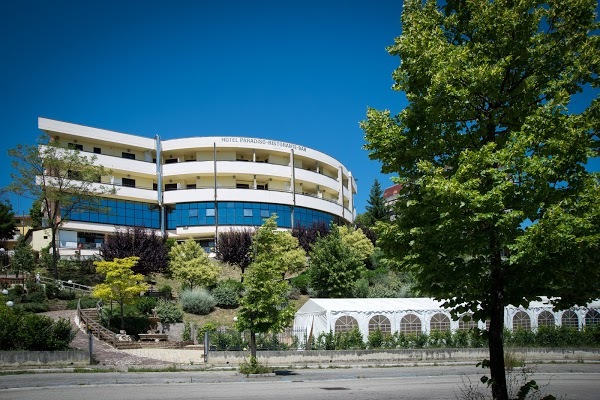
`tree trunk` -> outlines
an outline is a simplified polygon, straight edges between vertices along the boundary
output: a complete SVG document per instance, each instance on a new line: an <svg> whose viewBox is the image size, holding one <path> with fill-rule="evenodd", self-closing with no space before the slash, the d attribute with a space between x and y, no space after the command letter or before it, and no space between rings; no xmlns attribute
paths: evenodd
<svg viewBox="0 0 600 400"><path fill-rule="evenodd" d="M250 343L251 357L255 359L256 359L256 335L254 331L252 329L250 332Z"/></svg>
<svg viewBox="0 0 600 400"><path fill-rule="evenodd" d="M498 400L508 400L508 396L505 371L503 343L504 317L503 293L504 293L501 274L499 270L495 269L492 274L493 283L495 287L492 294L492 306L490 316L490 325L488 335L488 340L490 360L490 371L492 382L491 386L492 390L493 399Z"/></svg>
<svg viewBox="0 0 600 400"><path fill-rule="evenodd" d="M121 302L120 305L120 310L121 328L119 328L123 331L125 330L124 315L124 302Z"/></svg>
<svg viewBox="0 0 600 400"><path fill-rule="evenodd" d="M55 281L56 280L58 280L58 253L56 243L56 239L57 227L52 227L51 230L52 253L52 269Z"/></svg>

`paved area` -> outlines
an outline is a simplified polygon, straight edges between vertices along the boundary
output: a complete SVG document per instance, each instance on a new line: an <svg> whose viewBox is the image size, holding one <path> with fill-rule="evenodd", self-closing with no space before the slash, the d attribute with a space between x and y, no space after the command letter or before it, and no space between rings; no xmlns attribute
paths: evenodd
<svg viewBox="0 0 600 400"><path fill-rule="evenodd" d="M157 359L148 356L162 353L167 354L167 351L154 351L154 353L142 353L138 354L132 353L128 350L120 350L116 349L104 342L94 338L93 341L93 354L96 361L101 365L113 365L117 366L124 365L163 365L169 362L173 363L173 361ZM76 336L70 345L74 348L88 351L88 335L77 326L75 319L77 314L77 310L61 310L59 311L50 311L43 314L55 319L62 318L66 318L70 320L76 332Z"/></svg>

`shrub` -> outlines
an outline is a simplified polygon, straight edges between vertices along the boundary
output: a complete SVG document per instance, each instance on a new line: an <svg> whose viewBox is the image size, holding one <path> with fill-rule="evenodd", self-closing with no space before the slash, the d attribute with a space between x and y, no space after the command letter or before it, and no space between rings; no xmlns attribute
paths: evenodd
<svg viewBox="0 0 600 400"><path fill-rule="evenodd" d="M56 295L56 298L62 300L72 300L76 298L76 294L74 291L66 289L62 289L61 291L60 289Z"/></svg>
<svg viewBox="0 0 600 400"><path fill-rule="evenodd" d="M45 312L50 310L49 304L45 302L28 302L26 303L21 303L19 306L20 309L26 312L34 313L38 313Z"/></svg>
<svg viewBox="0 0 600 400"><path fill-rule="evenodd" d="M310 276L308 272L304 270L304 272L290 279L290 283L293 288L297 288L301 293L305 295L308 294L308 290L310 283Z"/></svg>
<svg viewBox="0 0 600 400"><path fill-rule="evenodd" d="M261 364L257 361L256 357L250 357L250 361L241 363L239 369L240 373L248 375L253 374L260 374L269 373L273 370L267 366Z"/></svg>
<svg viewBox="0 0 600 400"><path fill-rule="evenodd" d="M145 296L139 298L136 303L136 306L141 313L144 314L148 314L148 315L152 314L152 310L156 308L157 304L157 299L153 297L149 297Z"/></svg>
<svg viewBox="0 0 600 400"><path fill-rule="evenodd" d="M216 350L241 350L248 347L248 343L244 339L241 333L236 331L216 331L210 333L210 342L211 346L214 346ZM200 339L200 330L198 336L199 341Z"/></svg>
<svg viewBox="0 0 600 400"><path fill-rule="evenodd" d="M172 287L168 285L162 285L158 290L162 297L163 297L168 300L172 298Z"/></svg>
<svg viewBox="0 0 600 400"><path fill-rule="evenodd" d="M80 302L80 306L82 309L95 308L96 308L97 304L99 300L96 298L92 297L88 295L85 295L81 297L82 298L69 300L67 303L67 309L77 309L77 305L79 300Z"/></svg>
<svg viewBox="0 0 600 400"><path fill-rule="evenodd" d="M33 291L35 292L30 292L26 295L24 296L23 301L25 303L42 303L46 302L47 298L45 293L42 291Z"/></svg>
<svg viewBox="0 0 600 400"><path fill-rule="evenodd" d="M371 349L375 349L382 348L383 346L383 342L384 336L380 329L378 329L370 333L367 339L368 348Z"/></svg>
<svg viewBox="0 0 600 400"><path fill-rule="evenodd" d="M224 308L235 308L239 306L239 294L242 287L240 282L231 279L227 279L229 280L220 281L214 289L212 289L211 293L215 300L217 306Z"/></svg>
<svg viewBox="0 0 600 400"><path fill-rule="evenodd" d="M162 299L159 299L155 306L156 312L162 323L175 323L182 322L184 313L182 308L180 304L170 301Z"/></svg>
<svg viewBox="0 0 600 400"><path fill-rule="evenodd" d="M133 335L137 340L139 333L146 333L150 327L148 318L145 316L125 316L124 319L125 330L128 335ZM119 333L121 325L121 320L120 315L113 315L110 320L110 325L112 332Z"/></svg>
<svg viewBox="0 0 600 400"><path fill-rule="evenodd" d="M209 292L204 289L200 289L196 288L197 289L183 291L180 297L180 302L183 307L184 311L199 315L205 315L209 313L215 307L216 303L215 299Z"/></svg>
<svg viewBox="0 0 600 400"><path fill-rule="evenodd" d="M47 283L43 286L45 286L45 292L48 299L52 299L57 298L58 295L60 291L60 288L57 284L53 283Z"/></svg>
<svg viewBox="0 0 600 400"><path fill-rule="evenodd" d="M4 305L0 305L0 350L25 350L29 351L44 350L48 351L61 350L67 350L75 335L69 321L62 319L55 321L51 318L45 316L24 313L20 310L16 310L10 309Z"/></svg>

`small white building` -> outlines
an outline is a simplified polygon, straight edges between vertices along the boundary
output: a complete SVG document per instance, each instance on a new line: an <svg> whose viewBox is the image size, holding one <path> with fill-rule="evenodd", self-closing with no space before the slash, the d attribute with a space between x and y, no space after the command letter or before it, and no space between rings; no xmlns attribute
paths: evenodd
<svg viewBox="0 0 600 400"><path fill-rule="evenodd" d="M482 321L472 321L462 317L457 320L453 319L448 309L442 308L442 302L429 298L362 298L340 299L316 299L310 299L296 312L294 322L294 333L304 332L307 337L316 337L322 333L347 331L357 328L365 338L377 329L385 333L401 332L407 334L429 333L434 330L443 331L465 330L476 326L482 329L486 329L486 323ZM508 329L521 328L536 330L541 325L581 327L600 323L600 300L596 300L585 307L574 307L568 310L554 311L547 299L543 298L540 302L531 302L529 308L509 306L505 308L504 324Z"/></svg>

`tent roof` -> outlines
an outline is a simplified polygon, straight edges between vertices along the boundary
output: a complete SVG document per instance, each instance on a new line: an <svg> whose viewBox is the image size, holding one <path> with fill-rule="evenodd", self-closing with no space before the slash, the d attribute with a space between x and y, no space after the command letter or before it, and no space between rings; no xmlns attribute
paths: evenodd
<svg viewBox="0 0 600 400"><path fill-rule="evenodd" d="M314 298L308 300L296 313L310 313L330 311L335 312L393 312L403 310L432 310L442 309L441 302L428 298L357 298L335 299L324 299Z"/></svg>
<svg viewBox="0 0 600 400"><path fill-rule="evenodd" d="M438 310L443 309L441 301L437 301L430 298L355 298L333 299L311 298L296 312L300 314L305 313L321 313L329 311L334 312L394 312L406 310L418 311L421 310ZM549 307L548 299L542 296L542 301L535 301L530 303L529 308L544 307ZM596 300L588 304L586 308L600 308L600 301Z"/></svg>

